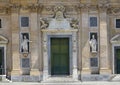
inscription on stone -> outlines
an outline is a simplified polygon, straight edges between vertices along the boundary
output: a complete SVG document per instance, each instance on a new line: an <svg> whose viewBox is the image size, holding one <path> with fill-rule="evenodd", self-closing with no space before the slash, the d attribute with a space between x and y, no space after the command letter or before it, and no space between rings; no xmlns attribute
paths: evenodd
<svg viewBox="0 0 120 85"><path fill-rule="evenodd" d="M90 66L93 67L98 67L98 58L90 58Z"/></svg>
<svg viewBox="0 0 120 85"><path fill-rule="evenodd" d="M30 66L30 62L29 58L22 58L22 68L29 68Z"/></svg>

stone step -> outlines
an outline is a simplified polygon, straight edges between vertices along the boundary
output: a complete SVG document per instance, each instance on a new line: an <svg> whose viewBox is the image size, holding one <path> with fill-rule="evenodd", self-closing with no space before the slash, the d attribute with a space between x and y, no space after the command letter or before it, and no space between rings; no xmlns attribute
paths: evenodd
<svg viewBox="0 0 120 85"><path fill-rule="evenodd" d="M120 81L120 74L115 74L117 75L113 75L111 78L111 81Z"/></svg>
<svg viewBox="0 0 120 85"><path fill-rule="evenodd" d="M7 79L5 75L0 75L0 82L6 82L7 83L12 82L8 79Z"/></svg>
<svg viewBox="0 0 120 85"><path fill-rule="evenodd" d="M81 82L79 80L75 80L71 77L51 77L49 78L45 81L41 82L44 83L74 83Z"/></svg>

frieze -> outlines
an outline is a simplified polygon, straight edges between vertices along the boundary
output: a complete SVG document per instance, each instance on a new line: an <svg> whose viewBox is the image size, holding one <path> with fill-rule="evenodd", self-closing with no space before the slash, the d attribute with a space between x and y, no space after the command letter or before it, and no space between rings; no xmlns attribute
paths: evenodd
<svg viewBox="0 0 120 85"><path fill-rule="evenodd" d="M9 6L2 6L4 7L0 7L0 14L6 14L10 13L10 9Z"/></svg>
<svg viewBox="0 0 120 85"><path fill-rule="evenodd" d="M19 4L10 4L11 10L11 12L19 12L21 5Z"/></svg>

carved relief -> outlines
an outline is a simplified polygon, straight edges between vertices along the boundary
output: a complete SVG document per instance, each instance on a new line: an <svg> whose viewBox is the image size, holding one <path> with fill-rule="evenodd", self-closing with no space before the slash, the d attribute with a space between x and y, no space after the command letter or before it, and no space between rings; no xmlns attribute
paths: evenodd
<svg viewBox="0 0 120 85"><path fill-rule="evenodd" d="M40 28L43 29L47 28L49 24L48 25L47 20L40 18Z"/></svg>
<svg viewBox="0 0 120 85"><path fill-rule="evenodd" d="M78 29L79 27L79 23L77 19L72 19L71 22L71 27L75 29Z"/></svg>
<svg viewBox="0 0 120 85"><path fill-rule="evenodd" d="M118 15L120 15L120 7L116 8L113 8L109 9L109 14Z"/></svg>

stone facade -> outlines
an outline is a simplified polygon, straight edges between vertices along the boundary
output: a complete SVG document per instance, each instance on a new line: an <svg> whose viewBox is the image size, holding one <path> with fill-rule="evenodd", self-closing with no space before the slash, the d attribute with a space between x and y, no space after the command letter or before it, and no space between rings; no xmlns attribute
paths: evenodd
<svg viewBox="0 0 120 85"><path fill-rule="evenodd" d="M68 37L70 40L71 45L70 48L70 76L74 80L95 80L96 78L99 80L109 80L111 76L115 74L115 64L114 46L120 46L120 40L119 36L120 32L119 25L116 29L116 20L120 18L120 5L119 7L120 2L117 0L58 0L4 0L0 0L0 18L1 22L0 35L0 47L5 47L4 54L4 61L5 75L13 81L45 81L51 76L50 69L50 46L50 38L53 37L63 37L61 38ZM92 52L89 42L94 34L97 42L96 47L97 45L96 52ZM25 35L29 41L27 43L28 47L28 51L24 52L20 45L24 39ZM57 21L56 17L58 15L59 19ZM23 23L21 21L23 17Z"/></svg>

